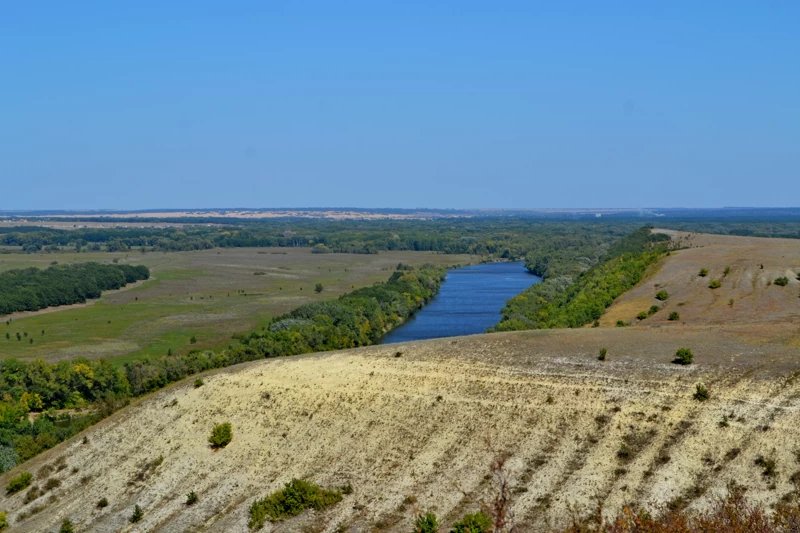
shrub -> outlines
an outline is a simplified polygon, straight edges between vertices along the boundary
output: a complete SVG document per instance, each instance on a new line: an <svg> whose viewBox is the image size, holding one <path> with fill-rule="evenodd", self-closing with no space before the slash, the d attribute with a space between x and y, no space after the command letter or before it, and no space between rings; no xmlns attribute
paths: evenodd
<svg viewBox="0 0 800 533"><path fill-rule="evenodd" d="M732 308L734 305L734 300L732 297L728 302L729 307Z"/></svg>
<svg viewBox="0 0 800 533"><path fill-rule="evenodd" d="M479 512L472 514L466 514L461 521L454 523L450 533L489 533L492 529L492 523L490 518L485 512Z"/></svg>
<svg viewBox="0 0 800 533"><path fill-rule="evenodd" d="M731 269L731 267L730 266L726 266L723 273L723 277L725 277L730 273Z"/></svg>
<svg viewBox="0 0 800 533"><path fill-rule="evenodd" d="M776 461L770 458L766 458L760 455L754 462L758 466L763 468L762 474L766 477L773 477L777 475L776 465Z"/></svg>
<svg viewBox="0 0 800 533"><path fill-rule="evenodd" d="M598 360L603 361L607 360L606 359L607 353L607 349L605 348L601 348L599 352Z"/></svg>
<svg viewBox="0 0 800 533"><path fill-rule="evenodd" d="M230 423L226 422L227 423L218 424L212 429L212 433L208 440L212 448L217 449L223 448L231 442L232 438L232 427Z"/></svg>
<svg viewBox="0 0 800 533"><path fill-rule="evenodd" d="M675 358L672 362L676 364L684 365L688 365L693 363L693 354L691 350L687 348L681 348L676 351Z"/></svg>
<svg viewBox="0 0 800 533"><path fill-rule="evenodd" d="M187 494L186 505L189 506L194 505L198 500L198 496L195 491L191 491L191 492Z"/></svg>
<svg viewBox="0 0 800 533"><path fill-rule="evenodd" d="M641 311L643 312L638 313L636 317L639 321L646 319L648 316L647 312Z"/></svg>
<svg viewBox="0 0 800 533"><path fill-rule="evenodd" d="M694 399L698 401L703 402L709 399L710 395L708 389L701 383L696 384L696 390L693 396Z"/></svg>
<svg viewBox="0 0 800 533"><path fill-rule="evenodd" d="M74 527L71 521L67 518L66 517L63 521L59 530L59 533L74 533L75 531Z"/></svg>
<svg viewBox="0 0 800 533"><path fill-rule="evenodd" d="M317 283L315 286L315 289L314 289L317 294L321 293L324 289L323 285L321 283Z"/></svg>
<svg viewBox="0 0 800 533"><path fill-rule="evenodd" d="M26 488L30 485L33 475L29 472L22 472L17 476L11 479L8 484L6 490L8 495L13 494L22 490Z"/></svg>
<svg viewBox="0 0 800 533"><path fill-rule="evenodd" d="M721 287L721 282L718 280L712 280L708 286L708 287L712 289L716 289Z"/></svg>
<svg viewBox="0 0 800 533"><path fill-rule="evenodd" d="M699 271L698 275L701 277L705 277L708 275L709 271L708 269L704 268L703 268Z"/></svg>
<svg viewBox="0 0 800 533"><path fill-rule="evenodd" d="M9 527L9 525L7 515L5 512L0 512L0 531L4 530Z"/></svg>
<svg viewBox="0 0 800 533"><path fill-rule="evenodd" d="M196 380L194 382L194 387L197 388L198 388L204 385L204 380L201 378L196 378Z"/></svg>
<svg viewBox="0 0 800 533"><path fill-rule="evenodd" d="M617 320L615 327L624 327L628 326L628 324L622 320Z"/></svg>
<svg viewBox="0 0 800 533"><path fill-rule="evenodd" d="M668 319L670 321L675 321L680 320L680 316L678 312L677 312L674 311L669 314Z"/></svg>
<svg viewBox="0 0 800 533"><path fill-rule="evenodd" d="M656 313L661 309L660 307L656 305L652 305L648 311L648 315L652 315Z"/></svg>
<svg viewBox="0 0 800 533"><path fill-rule="evenodd" d="M774 280L774 284L780 286L787 286L789 281L787 277L779 277Z"/></svg>
<svg viewBox="0 0 800 533"><path fill-rule="evenodd" d="M439 527L439 523L438 519L434 513L429 511L424 514L419 514L416 518L413 533L436 533Z"/></svg>
<svg viewBox="0 0 800 533"><path fill-rule="evenodd" d="M268 521L277 522L297 515L309 508L321 511L337 503L343 499L340 491L333 491L324 489L313 483L302 480L294 479L290 482L285 484L284 488L271 494L260 500L255 500L251 506L250 513L249 527L253 529L259 529Z"/></svg>
<svg viewBox="0 0 800 533"><path fill-rule="evenodd" d="M142 520L143 516L143 511L137 503L134 508L134 510L131 516L129 517L129 521L132 523L137 523Z"/></svg>
<svg viewBox="0 0 800 533"><path fill-rule="evenodd" d="M191 336L189 340L190 344L196 344L197 340L195 336Z"/></svg>
<svg viewBox="0 0 800 533"><path fill-rule="evenodd" d="M655 298L661 301L666 301L669 297L669 293L665 290L660 290L655 296Z"/></svg>
<svg viewBox="0 0 800 533"><path fill-rule="evenodd" d="M102 497L97 503L96 506L98 509L102 509L108 506L110 504L109 503L106 497Z"/></svg>

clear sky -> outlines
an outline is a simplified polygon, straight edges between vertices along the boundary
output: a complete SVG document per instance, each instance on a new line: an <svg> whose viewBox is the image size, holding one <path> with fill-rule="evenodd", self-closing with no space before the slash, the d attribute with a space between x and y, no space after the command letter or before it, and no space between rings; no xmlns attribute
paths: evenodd
<svg viewBox="0 0 800 533"><path fill-rule="evenodd" d="M367 207L452 207L795 206L800 204L800 2L792 0L640 1L328 1L43 2L8 0L0 5L0 209L340 206Z"/></svg>

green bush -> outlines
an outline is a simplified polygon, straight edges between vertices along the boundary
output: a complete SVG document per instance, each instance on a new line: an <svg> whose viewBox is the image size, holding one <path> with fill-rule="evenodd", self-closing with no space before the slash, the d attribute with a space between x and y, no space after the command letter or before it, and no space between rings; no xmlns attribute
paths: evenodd
<svg viewBox="0 0 800 533"><path fill-rule="evenodd" d="M605 348L601 348L599 352L598 360L603 361L607 360L606 359L607 353L607 349Z"/></svg>
<svg viewBox="0 0 800 533"><path fill-rule="evenodd" d="M474 514L468 514L463 517L461 521L454 523L450 533L489 533L492 529L492 523L490 518L485 512L478 512Z"/></svg>
<svg viewBox="0 0 800 533"><path fill-rule="evenodd" d="M218 424L213 427L211 435L208 440L212 448L217 449L223 448L231 442L232 438L232 427L230 423L226 422L227 423Z"/></svg>
<svg viewBox="0 0 800 533"><path fill-rule="evenodd" d="M730 266L726 266L723 273L723 277L725 277L730 273L731 269L731 267Z"/></svg>
<svg viewBox="0 0 800 533"><path fill-rule="evenodd" d="M204 385L204 379L197 377L194 382L194 387L197 388L198 388Z"/></svg>
<svg viewBox="0 0 800 533"><path fill-rule="evenodd" d="M250 519L248 524L251 529L259 529L268 521L277 522L297 515L309 508L321 511L337 503L343 499L340 491L333 491L324 489L313 483L302 480L294 479L290 482L285 484L284 488L271 494L260 500L255 500L250 509Z"/></svg>
<svg viewBox="0 0 800 533"><path fill-rule="evenodd" d="M708 269L704 268L703 268L699 271L698 275L701 277L705 277L708 275L709 271Z"/></svg>
<svg viewBox="0 0 800 533"><path fill-rule="evenodd" d="M779 277L774 280L774 284L780 286L784 286L788 285L789 281L787 277Z"/></svg>
<svg viewBox="0 0 800 533"><path fill-rule="evenodd" d="M129 517L129 521L132 523L137 523L142 520L143 516L143 511L137 503L134 508L134 510L131 516Z"/></svg>
<svg viewBox="0 0 800 533"><path fill-rule="evenodd" d="M648 316L647 312L641 311L643 312L638 313L636 317L639 321L646 319Z"/></svg>
<svg viewBox="0 0 800 533"><path fill-rule="evenodd" d="M710 398L710 393L703 383L698 383L696 386L696 390L693 396L694 399L698 401L703 402Z"/></svg>
<svg viewBox="0 0 800 533"><path fill-rule="evenodd" d="M625 321L621 320L617 320L615 327L627 327L628 325Z"/></svg>
<svg viewBox="0 0 800 533"><path fill-rule="evenodd" d="M97 502L96 506L98 509L102 509L108 506L109 504L108 500L105 496Z"/></svg>
<svg viewBox="0 0 800 533"><path fill-rule="evenodd" d="M439 521L435 514L429 511L424 514L421 514L416 517L413 533L436 533L439 527Z"/></svg>
<svg viewBox="0 0 800 533"><path fill-rule="evenodd" d="M652 315L657 313L661 308L660 307L656 305L652 305L648 311L648 315Z"/></svg>
<svg viewBox="0 0 800 533"><path fill-rule="evenodd" d="M73 523L67 518L65 518L62 522L61 526L59 530L59 533L74 533L75 531Z"/></svg>
<svg viewBox="0 0 800 533"><path fill-rule="evenodd" d="M6 488L7 494L13 494L22 490L28 487L31 482L33 477L30 472L22 472L17 476L11 479L8 484Z"/></svg>
<svg viewBox="0 0 800 533"><path fill-rule="evenodd" d="M198 496L195 491L191 491L191 492L187 494L186 505L189 506L194 505L198 500Z"/></svg>
<svg viewBox="0 0 800 533"><path fill-rule="evenodd" d="M718 280L712 280L708 286L708 287L712 289L716 289L721 287L721 282Z"/></svg>
<svg viewBox="0 0 800 533"><path fill-rule="evenodd" d="M668 319L670 321L675 321L680 320L680 316L678 312L677 312L674 311L669 314Z"/></svg>
<svg viewBox="0 0 800 533"><path fill-rule="evenodd" d="M693 354L691 350L687 348L681 348L676 351L676 357L672 362L676 364L684 365L688 365L693 363Z"/></svg>
<svg viewBox="0 0 800 533"><path fill-rule="evenodd" d="M770 458L766 458L762 456L760 456L755 460L755 464L763 468L762 474L766 477L773 477L777 475L776 465L776 461Z"/></svg>
<svg viewBox="0 0 800 533"><path fill-rule="evenodd" d="M7 515L5 512L0 512L0 531L4 530L9 527L9 525Z"/></svg>
<svg viewBox="0 0 800 533"><path fill-rule="evenodd" d="M669 293L665 290L660 290L655 296L655 298L661 301L666 301L669 297Z"/></svg>

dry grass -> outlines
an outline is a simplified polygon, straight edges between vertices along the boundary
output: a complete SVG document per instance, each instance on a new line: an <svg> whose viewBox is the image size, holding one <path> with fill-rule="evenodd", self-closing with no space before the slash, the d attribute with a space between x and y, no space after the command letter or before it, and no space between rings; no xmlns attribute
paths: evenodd
<svg viewBox="0 0 800 533"><path fill-rule="evenodd" d="M138 530L179 531L245 531L249 504L295 477L334 487L351 484L354 492L340 504L320 514L305 514L277 526L273 531L332 530L341 523L363 532L380 523L386 531L408 531L414 508L404 503L412 495L417 509L431 509L452 521L492 495L488 468L495 452L486 445L509 453L514 515L525 531L544 530L548 524L566 526L572 509L585 517L594 512L598 497L611 515L633 500L654 509L678 499L690 509L704 509L733 480L746 486L753 502L773 503L796 490L791 474L800 468L793 452L800 439L800 379L755 373L760 363L734 365L704 362L685 369L668 363L674 349L664 337L659 348L647 331L604 329L496 334L402 345L403 358L396 358L397 345L257 362L204 376L205 386L195 389L191 380L144 399L91 429L86 445L80 436L42 455L24 468L35 471L62 455L88 479L68 476L52 494L58 499L21 524L30 531L52 529L65 517L92 531L133 531L127 520L135 503L146 511ZM206 442L211 427L222 420L233 423L234 439L224 450L214 452ZM786 357L783 370L800 369L798 352L779 343L761 345L769 357ZM14 522L27 509L22 494L0 500ZM761 455L775 460L777 475L767 478L753 461ZM707 383L712 399L701 404L691 398L698 380ZM596 361L596 345L609 346L609 361ZM188 491L197 491L199 502L191 507L183 505ZM98 512L96 502L105 496L111 505ZM634 452L623 458L617 455L623 444ZM723 332L720 346L737 339ZM729 427L721 430L719 421L729 416Z"/></svg>

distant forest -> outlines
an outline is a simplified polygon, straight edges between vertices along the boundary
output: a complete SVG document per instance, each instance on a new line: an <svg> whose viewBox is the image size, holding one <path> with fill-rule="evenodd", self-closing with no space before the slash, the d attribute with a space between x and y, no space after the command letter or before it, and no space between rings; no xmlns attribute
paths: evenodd
<svg viewBox="0 0 800 533"><path fill-rule="evenodd" d="M102 291L118 289L130 283L149 278L149 269L145 266L90 263L68 265L55 265L45 269L32 268L11 270L0 273L0 316L21 311L34 311L48 307L82 303L89 299L100 297Z"/></svg>
<svg viewBox="0 0 800 533"><path fill-rule="evenodd" d="M265 221L237 226L187 226L179 228L78 228L71 230L44 229L37 227L18 227L0 228L0 246L18 246L28 253L59 251L65 249L114 252L131 250L152 251L184 251L208 249L216 247L311 247L314 253L362 253L369 254L392 250L432 251L451 254L470 254L520 260L532 249L546 245L555 237L567 243L589 239L606 243L619 238L641 226L641 222L633 220L604 222L599 219L567 221L480 218L470 219L410 220L398 221L331 221L327 220Z"/></svg>

